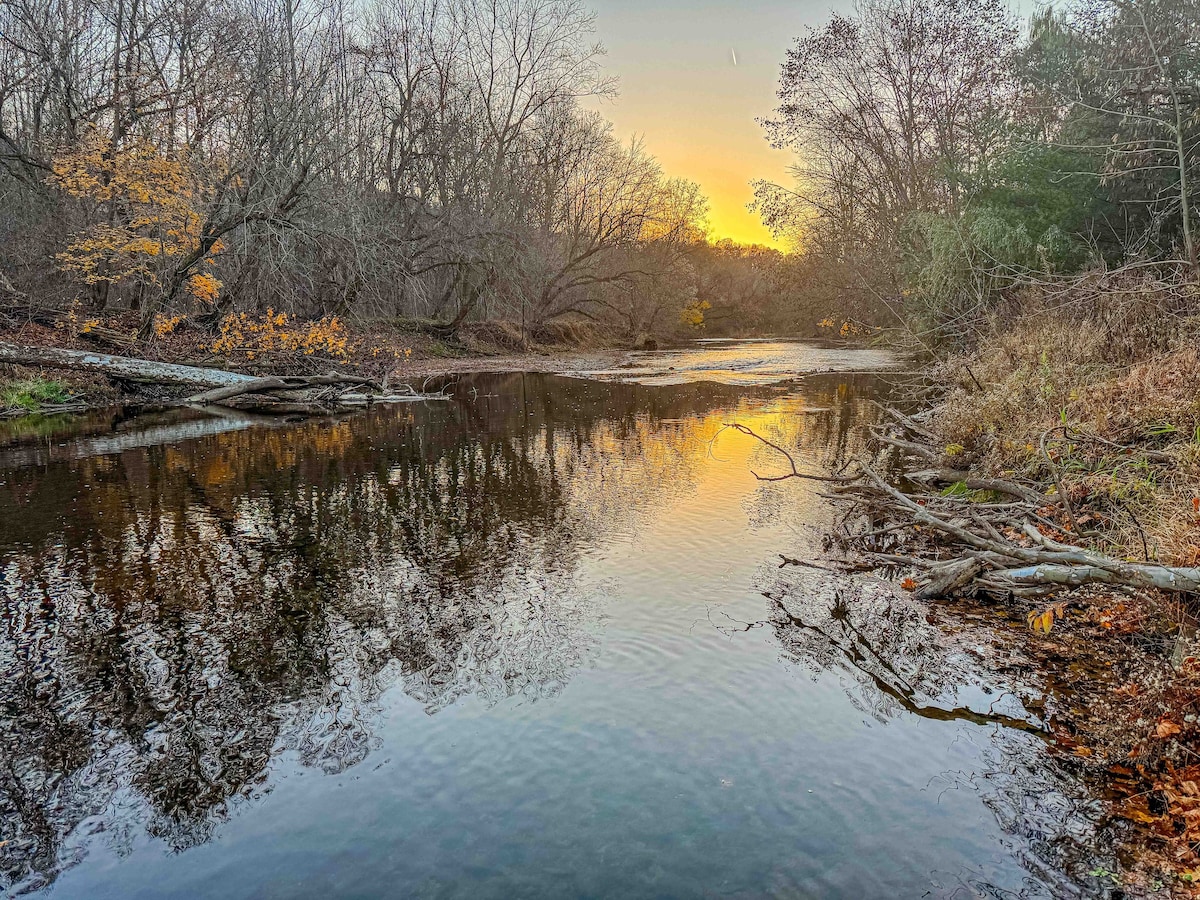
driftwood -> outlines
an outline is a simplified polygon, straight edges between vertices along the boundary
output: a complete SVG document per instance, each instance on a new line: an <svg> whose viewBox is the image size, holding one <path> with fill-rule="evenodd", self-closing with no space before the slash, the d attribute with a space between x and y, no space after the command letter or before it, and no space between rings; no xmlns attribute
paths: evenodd
<svg viewBox="0 0 1200 900"><path fill-rule="evenodd" d="M252 376L222 370L180 365L94 352L48 347L30 347L0 341L0 362L35 367L58 368L88 372L128 380L159 384L212 387L219 387L252 381Z"/></svg>
<svg viewBox="0 0 1200 900"><path fill-rule="evenodd" d="M362 377L332 374L312 376L276 376L252 379L238 383L217 388L186 398L184 402L196 404L220 403L249 394L268 394L281 391L292 393L300 389L323 386L360 386L369 388L376 393L382 390L373 380Z"/></svg>
<svg viewBox="0 0 1200 900"><path fill-rule="evenodd" d="M1034 489L1005 479L981 477L967 471L945 468L933 468L904 473L906 478L914 482L951 485L960 483L970 490L1003 494L1040 505L1052 502L1052 499Z"/></svg>
<svg viewBox="0 0 1200 900"><path fill-rule="evenodd" d="M1059 531L1059 526L1045 517L1055 510L1075 520L1061 489L1053 494L1008 480L981 476L965 470L936 466L906 472L896 456L936 463L943 458L930 431L907 416L890 414L891 425L869 429L877 445L897 469L885 477L866 459L857 460L851 473L822 477L801 473L789 452L740 425L727 426L754 437L786 458L791 469L778 476L754 476L769 482L800 478L833 482L825 496L848 507L847 519L856 516L868 523L867 528L853 533L843 524L837 543L879 566L902 566L916 571L916 596L924 599L959 595L1038 596L1064 588L1096 583L1127 589L1154 589L1178 593L1200 593L1200 567L1180 567L1127 561L1048 537L1043 530ZM962 484L970 491L1004 495L1005 502L958 494L921 492L922 485ZM1131 450L1101 439L1075 433L1069 439L1108 444L1114 449Z"/></svg>
<svg viewBox="0 0 1200 900"><path fill-rule="evenodd" d="M381 385L369 378L333 373L324 375L259 377L217 369L160 362L64 348L30 347L0 341L0 363L84 371L133 382L208 389L186 397L179 402L190 405L215 405L276 415L300 415L321 414L378 402L399 402L427 399L446 399L447 393L423 394L406 385L386 392Z"/></svg>

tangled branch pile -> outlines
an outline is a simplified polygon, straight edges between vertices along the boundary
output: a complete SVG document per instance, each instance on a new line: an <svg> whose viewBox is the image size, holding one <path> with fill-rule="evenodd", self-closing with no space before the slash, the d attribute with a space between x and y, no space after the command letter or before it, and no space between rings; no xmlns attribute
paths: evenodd
<svg viewBox="0 0 1200 900"><path fill-rule="evenodd" d="M832 486L832 496L851 505L834 537L837 543L882 564L911 566L919 570L917 597L928 598L958 595L1043 596L1063 588L1098 583L1133 589L1151 588L1175 592L1200 592L1200 567L1172 566L1148 561L1134 562L1075 545L1089 538L1065 490L980 475L943 466L945 450L934 445L934 436L920 422L889 409L890 424L872 428L884 474L868 463L859 463L859 474ZM1063 426L1061 430L1074 439L1105 442L1102 438L1081 434ZM1048 451L1044 458L1054 467Z"/></svg>
<svg viewBox="0 0 1200 900"><path fill-rule="evenodd" d="M832 483L826 497L849 507L831 538L836 545L882 567L908 566L918 569L921 576L912 583L920 600L954 596L1031 597L1049 595L1060 589L1098 583L1130 589L1152 589L1188 593L1200 592L1200 568L1124 560L1065 542L1087 536L1066 533L1061 520L1078 521L1064 494L1043 493L1035 486L944 467L911 468L912 461L928 464L943 455L929 443L930 434L914 420L889 408L896 425L872 428L888 478L866 461L855 462L856 474L824 476L801 473L789 453L746 427L734 424L728 426L754 437L787 457L793 470L778 476L755 475L761 481L776 481L797 478Z"/></svg>

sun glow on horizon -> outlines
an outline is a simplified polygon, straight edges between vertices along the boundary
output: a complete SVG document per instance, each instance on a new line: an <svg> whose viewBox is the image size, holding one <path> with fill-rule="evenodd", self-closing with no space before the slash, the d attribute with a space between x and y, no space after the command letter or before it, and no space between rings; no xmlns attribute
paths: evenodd
<svg viewBox="0 0 1200 900"><path fill-rule="evenodd" d="M710 241L726 238L742 244L757 244L788 252L791 243L777 239L747 207L754 200L751 182L760 179L790 185L790 153L771 148L757 120L774 112L779 70L792 39L848 3L837 0L759 0L739 8L712 0L663 0L652 5L631 0L591 0L597 15L597 36L607 49L606 70L619 79L619 97L595 104L595 108L613 123L617 135L639 137L660 163L665 174L697 182L709 201Z"/></svg>

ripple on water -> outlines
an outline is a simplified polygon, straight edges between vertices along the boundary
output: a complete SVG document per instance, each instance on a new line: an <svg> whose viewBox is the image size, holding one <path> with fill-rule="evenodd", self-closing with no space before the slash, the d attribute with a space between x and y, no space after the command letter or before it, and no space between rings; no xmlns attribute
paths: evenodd
<svg viewBox="0 0 1200 900"><path fill-rule="evenodd" d="M758 442L720 427L735 419L784 444L808 467L836 465L853 451L883 384L866 375L830 374L778 389L751 387L814 368L873 369L889 363L882 355L772 342L639 356L637 372L603 373L607 381L530 375L471 376L448 404L377 408L349 419L228 428L190 415L119 423L128 439L112 443L112 417L82 421L58 443L17 435L0 448L0 592L8 625L0 634L0 877L7 888L62 897L595 896L1065 896L1094 894L1095 812L1069 773L1046 761L1038 736L1022 730L1021 686L1000 682L882 584L778 567L780 553L815 556L827 510L807 484L758 484L749 471L779 464ZM1011 689L1002 717L984 701Z"/></svg>

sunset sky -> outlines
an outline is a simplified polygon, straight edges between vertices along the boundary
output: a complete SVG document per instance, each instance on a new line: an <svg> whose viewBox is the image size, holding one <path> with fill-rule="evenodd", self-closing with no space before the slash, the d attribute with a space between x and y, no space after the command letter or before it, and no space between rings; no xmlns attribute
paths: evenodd
<svg viewBox="0 0 1200 900"><path fill-rule="evenodd" d="M701 0L593 0L599 38L607 48L606 69L620 80L620 97L600 107L622 136L641 135L668 175L685 177L700 183L710 200L713 238L729 237L742 242L773 243L770 233L745 206L753 198L749 182L757 177L786 182L789 154L771 149L755 119L773 111L779 68L790 42L809 25L822 25L832 10L847 11L851 3L826 0L746 0L742 3Z"/></svg>

